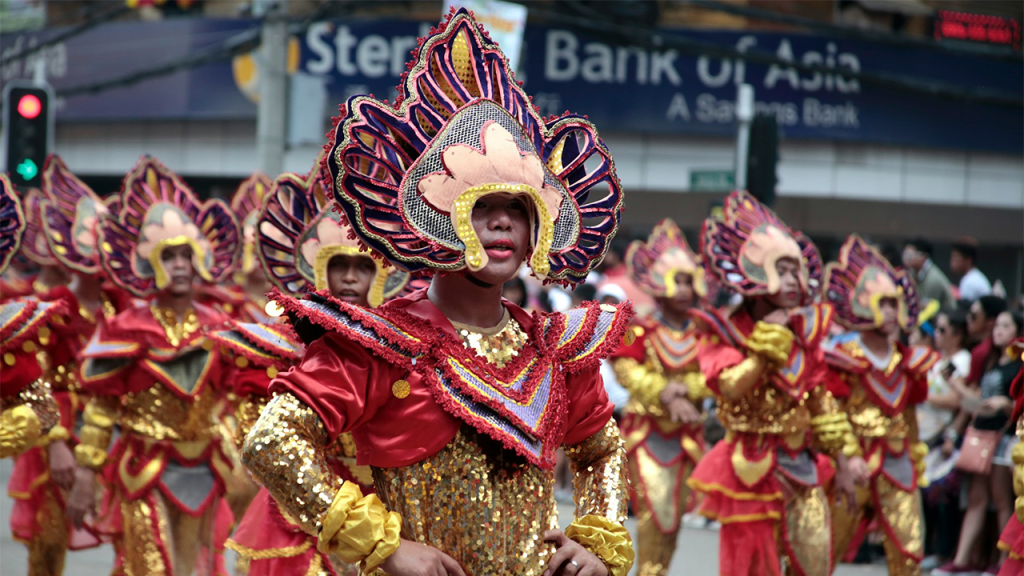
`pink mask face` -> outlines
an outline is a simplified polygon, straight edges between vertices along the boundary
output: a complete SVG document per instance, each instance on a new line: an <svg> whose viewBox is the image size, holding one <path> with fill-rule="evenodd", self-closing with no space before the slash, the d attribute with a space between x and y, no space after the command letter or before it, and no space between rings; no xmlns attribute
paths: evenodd
<svg viewBox="0 0 1024 576"><path fill-rule="evenodd" d="M781 289L781 280L776 269L776 263L783 258L789 258L799 263L803 262L802 253L798 244L791 236L776 226L766 224L758 227L742 247L740 253L740 262L745 272L748 276L764 281L769 294L777 294ZM807 291L805 270L802 265L798 276L802 289Z"/></svg>

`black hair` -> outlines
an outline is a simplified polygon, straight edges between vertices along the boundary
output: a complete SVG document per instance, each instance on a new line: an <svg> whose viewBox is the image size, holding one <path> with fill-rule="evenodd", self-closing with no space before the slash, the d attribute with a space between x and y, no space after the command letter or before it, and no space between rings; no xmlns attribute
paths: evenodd
<svg viewBox="0 0 1024 576"><path fill-rule="evenodd" d="M582 301L586 301L595 300L597 289L593 284L581 284L576 287L574 291L578 298Z"/></svg>
<svg viewBox="0 0 1024 576"><path fill-rule="evenodd" d="M914 247L918 251L923 253L929 257L931 257L933 250L933 246L930 241L922 237L918 237L911 240L907 241L905 245Z"/></svg>
<svg viewBox="0 0 1024 576"><path fill-rule="evenodd" d="M967 315L963 310L957 309L947 309L940 311L939 316L945 316L949 324L950 328L961 336L961 346L966 346L968 334L967 329Z"/></svg>
<svg viewBox="0 0 1024 576"><path fill-rule="evenodd" d="M1007 304L1004 299L996 296L988 295L978 299L978 302L986 318L993 320L1001 313L1007 310Z"/></svg>
<svg viewBox="0 0 1024 576"><path fill-rule="evenodd" d="M525 282L517 276L510 279L503 284L503 293L506 289L513 288L518 288L521 293L520 301L514 302L518 307L525 308L528 302L529 296Z"/></svg>
<svg viewBox="0 0 1024 576"><path fill-rule="evenodd" d="M951 245L951 250L958 253L963 257L971 260L972 263L975 263L977 259L977 255L978 251L976 246L967 242L956 242Z"/></svg>
<svg viewBox="0 0 1024 576"><path fill-rule="evenodd" d="M1014 311L1006 310L1005 313L1009 314L1016 327L1016 335L1019 339L1024 333L1024 318L1021 314Z"/></svg>

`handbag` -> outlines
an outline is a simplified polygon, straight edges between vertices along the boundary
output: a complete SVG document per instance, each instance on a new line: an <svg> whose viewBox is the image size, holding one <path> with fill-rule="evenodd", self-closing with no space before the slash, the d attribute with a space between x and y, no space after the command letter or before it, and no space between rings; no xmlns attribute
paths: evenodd
<svg viewBox="0 0 1024 576"><path fill-rule="evenodd" d="M990 431L977 429L970 425L966 431L956 464L957 469L967 473L982 475L988 475L991 470L996 450L1003 435L1003 430L996 430Z"/></svg>

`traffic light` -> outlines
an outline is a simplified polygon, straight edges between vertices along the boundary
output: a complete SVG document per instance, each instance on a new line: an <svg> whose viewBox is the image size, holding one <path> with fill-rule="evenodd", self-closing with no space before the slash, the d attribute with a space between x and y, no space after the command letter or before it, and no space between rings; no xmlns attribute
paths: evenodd
<svg viewBox="0 0 1024 576"><path fill-rule="evenodd" d="M53 115L50 107L51 95L48 88L22 84L9 83L5 90L4 99L4 125L6 160L6 169L13 183L19 187L40 187L42 166L48 153L53 124Z"/></svg>
<svg viewBox="0 0 1024 576"><path fill-rule="evenodd" d="M756 115L753 120L750 129L746 182L748 191L763 204L770 206L774 203L777 180L776 169L778 158L778 148L779 130L775 115Z"/></svg>

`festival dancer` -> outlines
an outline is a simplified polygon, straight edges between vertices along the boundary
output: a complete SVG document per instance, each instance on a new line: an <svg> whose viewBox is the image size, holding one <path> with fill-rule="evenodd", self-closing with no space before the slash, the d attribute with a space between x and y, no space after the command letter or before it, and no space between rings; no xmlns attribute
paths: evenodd
<svg viewBox="0 0 1024 576"><path fill-rule="evenodd" d="M36 358L37 351L48 344L52 326L58 326L67 307L61 302L43 302L36 299L23 299L0 304L0 355L3 363L0 369L0 458L15 457L40 443L46 444L67 434L60 425L59 410L42 375L42 370ZM19 248L27 223L21 204L8 177L0 173L0 274L4 271Z"/></svg>
<svg viewBox="0 0 1024 576"><path fill-rule="evenodd" d="M275 286L288 294L301 295L311 291L326 290L336 299L363 307L373 307L401 292L409 276L361 251L358 242L350 237L350 228L341 222L341 209L325 195L319 178L319 162L308 176L285 174L278 178L258 221L259 257ZM316 539L302 530L263 488L227 545L249 562L248 576L302 576L309 574L345 575L358 573L358 565L336 562L316 549ZM243 399L238 413L240 436L244 438L269 400L269 383L279 371L289 367L301 358L301 346L292 342L286 327L239 324L232 330L214 333L212 337L238 355L241 368L235 378L235 390ZM344 433L328 449L327 460L333 471L346 481L357 482L364 494L373 490L370 467L355 465L355 444L350 433Z"/></svg>
<svg viewBox="0 0 1024 576"><path fill-rule="evenodd" d="M828 335L832 312L830 306L810 305L821 277L821 261L816 247L801 233L790 230L775 214L746 192L734 192L726 198L723 221L707 220L702 230L701 247L706 272L745 298L735 310L690 311L705 333L698 357L707 385L718 398L717 414L726 430L726 438L703 457L687 482L704 496L699 513L720 522L719 572L724 576L781 574L781 557L785 557L788 575L825 576L831 572L830 508L816 454L830 455L838 461L837 482L845 497L853 497L853 477L864 477L864 463L851 427L826 387L826 368L819 343Z"/></svg>
<svg viewBox="0 0 1024 576"><path fill-rule="evenodd" d="M1014 467L1013 471L1015 500L1015 513L1009 520L999 539L998 548L1007 555L1000 569L998 576L1020 576L1024 571L1024 367L1013 381L1010 392L1014 402L1014 410L1010 420L1016 423L1016 433L1019 440L1012 450L1011 456ZM1024 339L1016 339L1006 353L1024 360Z"/></svg>
<svg viewBox="0 0 1024 576"><path fill-rule="evenodd" d="M852 425L868 465L870 480L869 485L858 488L856 507L852 508L836 503L832 509L834 563L843 556L861 527L874 518L885 531L884 543L890 575L920 575L923 543L919 485L925 482L923 471L927 446L918 440L915 406L927 399L927 372L938 359L938 353L926 347L908 347L889 337L893 332L907 331L916 326L919 304L916 290L906 273L896 271L888 261L857 235L851 235L840 249L839 260L826 266L823 298L834 307L837 322L852 332L848 337L840 337L827 349L826 360L832 370L829 386Z"/></svg>
<svg viewBox="0 0 1024 576"><path fill-rule="evenodd" d="M686 480L705 450L701 409L702 401L710 395L697 361L699 335L689 317L690 309L707 294L703 271L698 257L690 249L682 233L672 220L667 219L657 224L646 242L633 241L626 254L627 273L634 283L654 299L657 308L653 316L637 321L625 341L634 341L616 353L614 363L617 380L631 393L622 427L628 459L634 511L638 519L638 563L640 576L661 576L668 572L690 493Z"/></svg>
<svg viewBox="0 0 1024 576"><path fill-rule="evenodd" d="M219 310L242 322L266 323L274 321L265 313L266 295L271 287L260 265L256 251L256 237L255 226L265 199L269 195L273 182L269 177L258 171L241 182L230 200L231 210L238 220L242 231L241 255L229 285L200 285L197 300L201 303Z"/></svg>
<svg viewBox="0 0 1024 576"><path fill-rule="evenodd" d="M20 255L24 260L15 259L12 263L12 269L26 268L26 273L13 278L5 278L1 285L0 299L5 301L10 299L44 294L57 287L66 285L70 280L65 269L50 251L44 229L42 209L46 196L40 188L30 188L21 200L22 208L26 218L26 226L20 246ZM33 273L28 273L32 267L38 267Z"/></svg>
<svg viewBox="0 0 1024 576"><path fill-rule="evenodd" d="M95 504L94 473L105 468L107 481L116 496L120 513L118 563L126 575L188 575L196 568L198 555L205 554L201 572L222 571L213 531L214 512L224 513L223 488L233 469L223 447L216 407L223 394L225 368L219 349L208 342L205 334L226 324L228 317L193 300L193 282L196 276L212 283L229 275L241 234L227 204L215 199L201 204L181 179L153 158L143 157L124 180L119 214L104 218L100 228L101 264L114 281L139 297L152 297L149 305L132 308L103 323L82 354L80 385L91 397L84 410L84 423L75 453L79 466L69 504L69 515L77 525ZM108 453L113 427L120 429L120 437Z"/></svg>
<svg viewBox="0 0 1024 576"><path fill-rule="evenodd" d="M7 492L15 501L11 516L11 529L16 539L28 543L30 565L34 574L61 574L67 550L76 550L98 546L100 542L96 529L90 524L76 530L65 517L66 498L75 478L75 460L72 450L77 441L76 425L85 401L78 386L76 357L96 330L97 317L109 319L132 305L130 294L107 283L100 266L96 229L99 218L109 210L104 201L70 171L59 157L52 155L47 158L42 174L44 199L40 205L43 235L48 243L48 250L71 279L69 284L56 287L36 296L45 301L62 300L69 309L68 321L42 354L43 378L50 384L61 413L61 425L70 436L29 451L17 458Z"/></svg>
<svg viewBox="0 0 1024 576"><path fill-rule="evenodd" d="M352 97L336 126L325 164L325 182L361 241L411 272L434 271L431 287L369 311L321 292L301 300L277 296L308 346L303 362L271 382L272 399L248 436L243 453L245 463L306 532L316 536L319 550L359 564L365 574L380 568L389 574L561 574L625 576L633 562L631 539L622 524L626 510L625 456L599 374L599 362L618 346L632 315L630 307L587 304L566 314L528 314L501 297L502 286L527 258L534 274L552 281L579 283L600 260L618 226L623 199L610 154L589 122L575 114L542 120L514 78L503 55L469 13L462 8L424 40L403 82L397 107L363 96ZM356 483L342 481L326 462L325 449L336 437L352 430L360 463L371 465L377 494L364 496ZM553 469L556 448L564 445L575 474L576 518L564 532L557 529Z"/></svg>

